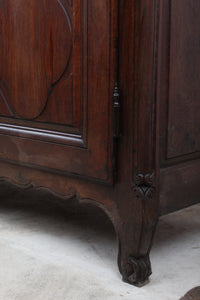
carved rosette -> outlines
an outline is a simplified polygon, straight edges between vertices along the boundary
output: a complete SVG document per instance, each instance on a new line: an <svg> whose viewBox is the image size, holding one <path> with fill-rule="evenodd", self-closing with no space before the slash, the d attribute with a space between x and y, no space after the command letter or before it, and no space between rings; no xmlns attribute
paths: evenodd
<svg viewBox="0 0 200 300"><path fill-rule="evenodd" d="M137 198L141 198L144 199L148 198L152 198L155 191L155 177L154 173L150 173L148 174L136 174L135 177L133 188L133 190Z"/></svg>
<svg viewBox="0 0 200 300"><path fill-rule="evenodd" d="M145 284L149 277L152 273L151 269L151 265L150 261L149 256L139 258L135 258L130 256L124 264L122 270L123 279L124 281L134 285L141 286Z"/></svg>

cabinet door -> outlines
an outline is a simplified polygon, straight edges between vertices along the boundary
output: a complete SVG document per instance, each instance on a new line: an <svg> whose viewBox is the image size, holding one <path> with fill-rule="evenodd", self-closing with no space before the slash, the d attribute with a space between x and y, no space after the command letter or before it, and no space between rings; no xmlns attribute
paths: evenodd
<svg viewBox="0 0 200 300"><path fill-rule="evenodd" d="M161 103L160 107L161 115L161 154L162 163L166 165L173 164L179 162L183 162L200 158L200 0L169 0L167 1L161 1L159 45L159 71L158 98Z"/></svg>
<svg viewBox="0 0 200 300"><path fill-rule="evenodd" d="M1 0L0 5L0 158L2 160L42 169L63 172L95 179L105 182L112 182L112 97L114 86L115 69L114 28L116 24L114 1L108 0L93 1L89 0Z"/></svg>

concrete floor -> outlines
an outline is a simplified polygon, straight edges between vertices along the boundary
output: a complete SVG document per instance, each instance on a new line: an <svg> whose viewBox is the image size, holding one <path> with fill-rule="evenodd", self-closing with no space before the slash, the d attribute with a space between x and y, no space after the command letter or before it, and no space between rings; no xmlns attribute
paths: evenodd
<svg viewBox="0 0 200 300"><path fill-rule="evenodd" d="M116 265L117 249L116 238L111 224L102 212L96 208L86 207L72 208L62 205L58 205L49 197L45 199L33 196L17 194L13 191L1 200L0 207L0 231L1 235L0 244L0 300L86 300L92 299L105 300L110 299L153 300L177 300L190 289L200 284L200 204L161 218L159 222L153 248L151 254L153 273L149 284L142 288L137 288L122 282ZM90 217L92 212L95 217Z"/></svg>

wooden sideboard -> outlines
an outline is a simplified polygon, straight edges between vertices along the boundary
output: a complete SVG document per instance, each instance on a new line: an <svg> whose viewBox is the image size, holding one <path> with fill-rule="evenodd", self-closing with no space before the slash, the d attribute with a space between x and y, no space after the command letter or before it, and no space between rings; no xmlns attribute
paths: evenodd
<svg viewBox="0 0 200 300"><path fill-rule="evenodd" d="M151 267L149 255L156 226L159 216L196 203L200 200L200 15L200 0L194 0L1 0L0 6L0 181L9 181L22 187L32 187L36 189L47 189L66 200L75 197L81 202L91 203L103 209L113 223L119 242L118 264L124 280L132 284L141 285L146 281L151 273Z"/></svg>

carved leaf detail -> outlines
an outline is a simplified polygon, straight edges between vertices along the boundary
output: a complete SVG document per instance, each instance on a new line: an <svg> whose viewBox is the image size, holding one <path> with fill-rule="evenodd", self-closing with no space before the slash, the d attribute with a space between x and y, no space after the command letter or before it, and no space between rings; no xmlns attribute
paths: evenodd
<svg viewBox="0 0 200 300"><path fill-rule="evenodd" d="M154 184L155 178L154 172L150 174L139 174L135 175L134 185L133 186L133 190L135 194L138 198L143 198L141 199L148 198L152 198L155 188Z"/></svg>

